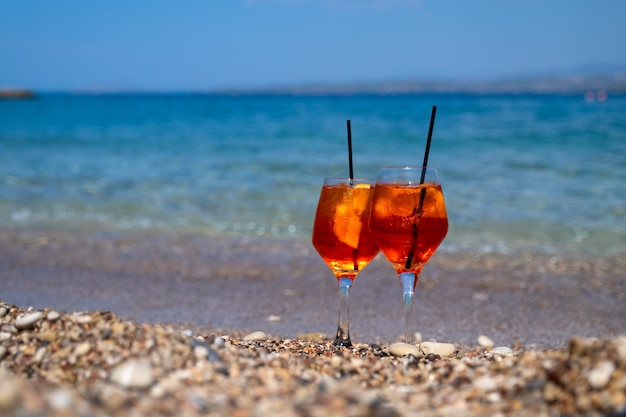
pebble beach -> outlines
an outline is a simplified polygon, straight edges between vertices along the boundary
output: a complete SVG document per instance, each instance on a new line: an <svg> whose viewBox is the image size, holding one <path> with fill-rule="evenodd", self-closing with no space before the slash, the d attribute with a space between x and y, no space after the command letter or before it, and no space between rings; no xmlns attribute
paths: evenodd
<svg viewBox="0 0 626 417"><path fill-rule="evenodd" d="M415 415L502 416L605 416L626 413L626 344L624 264L622 257L566 257L528 252L513 256L490 254L437 254L422 274L416 295L415 325L420 340L413 345L403 344L399 287L383 259L377 259L357 278L351 296L352 349L332 346L337 317L336 283L307 242L237 238L142 236L90 237L64 234L38 233L4 233L0 239L0 416L189 416L212 415L247 416Z"/></svg>
<svg viewBox="0 0 626 417"><path fill-rule="evenodd" d="M572 338L565 349L528 350L521 346L495 347L486 335L481 338L482 345L460 347L452 344L424 342L412 346L397 342L386 346L374 344L356 344L351 348L337 348L320 334L303 334L294 339L276 338L262 331L246 334L215 332L207 333L179 327L141 324L123 320L109 312L60 313L54 310L25 310L3 302L0 306L0 410L3 416L40 416L143 415L188 416L211 415L248 416L274 415L285 416L396 416L405 415L444 416L516 415L525 416L580 415L612 415L626 411L626 336L608 340Z"/></svg>

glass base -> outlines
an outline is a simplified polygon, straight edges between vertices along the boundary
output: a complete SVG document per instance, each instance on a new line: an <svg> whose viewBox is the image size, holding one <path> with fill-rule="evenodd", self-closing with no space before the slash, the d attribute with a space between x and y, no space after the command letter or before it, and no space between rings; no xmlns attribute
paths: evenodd
<svg viewBox="0 0 626 417"><path fill-rule="evenodd" d="M333 343L334 346L343 347L352 347L353 345L351 342L349 335L345 335L343 334L338 330L336 337L336 338Z"/></svg>

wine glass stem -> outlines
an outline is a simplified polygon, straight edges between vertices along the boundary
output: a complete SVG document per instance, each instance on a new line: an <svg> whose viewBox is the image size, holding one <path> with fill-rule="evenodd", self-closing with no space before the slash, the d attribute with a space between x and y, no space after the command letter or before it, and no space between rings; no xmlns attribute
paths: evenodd
<svg viewBox="0 0 626 417"><path fill-rule="evenodd" d="M405 334L406 342L410 344L413 342L412 315L413 303L415 284L415 273L411 272L404 272L399 274L402 287L404 303Z"/></svg>
<svg viewBox="0 0 626 417"><path fill-rule="evenodd" d="M349 333L349 305L348 303L350 290L352 285L352 280L344 277L338 279L340 305L339 312L338 326L336 338L333 344L336 346L344 346L348 347L352 346Z"/></svg>

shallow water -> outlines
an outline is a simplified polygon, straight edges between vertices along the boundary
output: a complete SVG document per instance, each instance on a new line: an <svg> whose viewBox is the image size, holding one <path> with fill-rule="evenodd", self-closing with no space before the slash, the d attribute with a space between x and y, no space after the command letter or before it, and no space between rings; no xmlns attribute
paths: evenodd
<svg viewBox="0 0 626 417"><path fill-rule="evenodd" d="M421 165L432 104L439 106L429 164L438 168L447 202L450 228L440 252L518 253L529 248L550 253L620 254L626 247L626 96L610 97L605 102L588 102L580 96L491 96L457 95L399 96L130 95L59 95L24 101L0 101L0 227L16 230L62 230L106 236L119 232L245 236L281 236L308 237L323 177L348 175L346 119L351 119L356 177L374 177L382 165Z"/></svg>

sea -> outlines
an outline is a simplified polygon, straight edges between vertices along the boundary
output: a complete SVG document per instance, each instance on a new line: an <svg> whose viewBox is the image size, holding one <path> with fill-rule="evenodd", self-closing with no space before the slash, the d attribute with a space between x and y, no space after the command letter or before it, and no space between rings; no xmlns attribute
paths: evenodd
<svg viewBox="0 0 626 417"><path fill-rule="evenodd" d="M437 107L428 165L437 168L446 200L450 228L439 251L514 254L530 251L574 255L583 254L617 256L626 253L626 96L540 95L415 94L395 95L185 94L89 94L47 93L28 100L0 100L0 233L66 233L106 239L127 234L229 236L256 238L309 239L323 178L349 176L347 120L351 122L354 177L375 178L380 167L422 165L432 108Z"/></svg>

